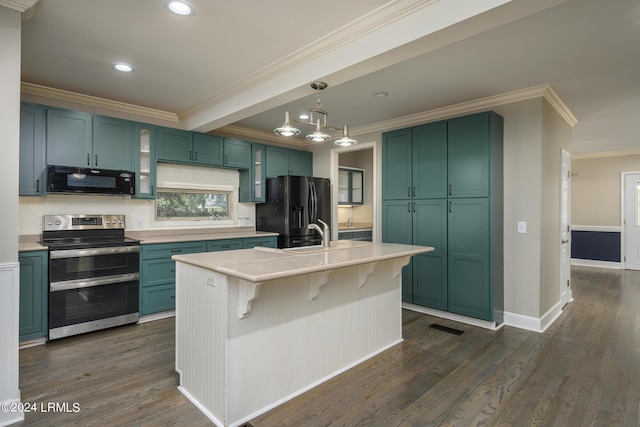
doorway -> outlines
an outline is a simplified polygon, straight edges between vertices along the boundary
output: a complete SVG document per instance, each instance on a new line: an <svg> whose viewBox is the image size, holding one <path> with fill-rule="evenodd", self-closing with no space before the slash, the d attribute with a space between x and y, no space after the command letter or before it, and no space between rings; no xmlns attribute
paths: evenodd
<svg viewBox="0 0 640 427"><path fill-rule="evenodd" d="M622 182L623 180L622 205L621 210L623 214L622 222L623 226L623 230L624 268L630 270L640 270L640 172L622 172Z"/></svg>
<svg viewBox="0 0 640 427"><path fill-rule="evenodd" d="M335 148L331 150L331 173L333 209L332 224L336 224L332 231L332 239L338 239L338 228L348 222L364 225L369 224L372 229L372 240L377 241L376 223L377 219L377 208L376 197L378 193L376 151L376 142L358 144L354 146ZM364 171L363 180L363 200L362 204L347 205L339 203L339 197L340 167L352 168Z"/></svg>
<svg viewBox="0 0 640 427"><path fill-rule="evenodd" d="M570 250L571 244L571 229L570 231L571 215L570 207L571 205L571 157L568 151L561 149L561 191L560 212L561 210L560 233L561 242L560 251L560 302L563 307L572 300L572 294L570 284L571 260Z"/></svg>

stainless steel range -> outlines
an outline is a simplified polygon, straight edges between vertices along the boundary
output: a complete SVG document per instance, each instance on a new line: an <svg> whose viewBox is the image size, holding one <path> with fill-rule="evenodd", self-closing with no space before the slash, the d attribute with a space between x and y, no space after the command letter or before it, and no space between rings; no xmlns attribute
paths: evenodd
<svg viewBox="0 0 640 427"><path fill-rule="evenodd" d="M42 242L49 247L49 340L136 322L139 316L139 241L125 237L125 215L45 215L43 219L43 229Z"/></svg>

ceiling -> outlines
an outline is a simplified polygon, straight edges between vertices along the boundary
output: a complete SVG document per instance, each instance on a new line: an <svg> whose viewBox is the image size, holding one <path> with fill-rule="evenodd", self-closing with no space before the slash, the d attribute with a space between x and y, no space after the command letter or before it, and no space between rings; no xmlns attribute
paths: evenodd
<svg viewBox="0 0 640 427"><path fill-rule="evenodd" d="M271 131L282 123L285 109L294 115L315 105L315 94L308 84L317 80L330 84L321 94L322 107L329 112L329 124L338 128L347 123L354 134L364 133L383 123L390 127L400 119L454 105L547 85L554 91L578 121L573 128L573 153L580 155L640 152L640 3L636 0L377 0L302 2L275 0L264 2L241 0L189 0L197 12L187 17L170 14L162 0L40 0L22 15L22 78L24 99L46 99L50 105L85 105L100 109L130 113L162 124L207 132L231 132L265 140L284 141ZM134 73L116 73L111 64L122 61L135 66ZM373 92L388 91L388 97L374 98ZM307 144L303 137L293 144Z"/></svg>

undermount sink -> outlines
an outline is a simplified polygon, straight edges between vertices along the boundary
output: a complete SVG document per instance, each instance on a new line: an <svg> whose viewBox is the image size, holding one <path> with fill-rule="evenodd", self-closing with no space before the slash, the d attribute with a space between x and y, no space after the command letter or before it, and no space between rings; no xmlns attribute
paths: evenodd
<svg viewBox="0 0 640 427"><path fill-rule="evenodd" d="M326 252L328 251L341 250L367 246L371 244L370 242L345 240L346 241L333 241L330 243L330 247L327 248L321 245L306 246L280 249L264 247L255 247L255 249L274 252L277 252L295 255L300 255Z"/></svg>

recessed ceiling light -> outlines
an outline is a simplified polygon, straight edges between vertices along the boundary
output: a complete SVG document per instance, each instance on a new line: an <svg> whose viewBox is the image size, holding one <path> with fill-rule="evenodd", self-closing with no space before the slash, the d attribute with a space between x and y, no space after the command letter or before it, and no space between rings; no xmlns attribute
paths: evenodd
<svg viewBox="0 0 640 427"><path fill-rule="evenodd" d="M124 63L116 63L112 65L117 70L123 72L130 72L134 71L134 69L131 65Z"/></svg>
<svg viewBox="0 0 640 427"><path fill-rule="evenodd" d="M373 96L377 98L382 98L388 96L388 92L384 91L379 91L381 92L377 92L373 93Z"/></svg>
<svg viewBox="0 0 640 427"><path fill-rule="evenodd" d="M308 114L304 113L298 116L299 119L304 120L308 120L310 118Z"/></svg>
<svg viewBox="0 0 640 427"><path fill-rule="evenodd" d="M172 12L176 14L184 16L193 14L193 8L188 2L181 0L167 0L166 3L167 8Z"/></svg>

